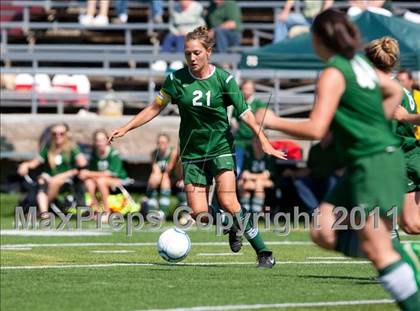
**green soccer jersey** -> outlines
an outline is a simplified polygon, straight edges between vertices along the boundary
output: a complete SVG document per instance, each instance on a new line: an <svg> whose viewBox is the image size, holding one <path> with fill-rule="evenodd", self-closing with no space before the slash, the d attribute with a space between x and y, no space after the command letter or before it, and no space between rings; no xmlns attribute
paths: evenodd
<svg viewBox="0 0 420 311"><path fill-rule="evenodd" d="M161 91L169 95L173 104L177 104L181 120L179 132L181 158L183 162L209 159L231 155L233 152L233 137L230 130L227 111L228 106L233 105L240 116L249 109L245 102L242 94L233 76L224 70L214 67L211 73L208 77L201 79L194 77L187 66L169 75L166 79Z"/></svg>
<svg viewBox="0 0 420 311"><path fill-rule="evenodd" d="M363 56L356 55L353 59L349 60L339 55L336 55L327 62L327 67L332 67L338 69L344 76L346 85L336 112L331 125L331 129L333 133L336 146L337 157L340 163L347 164L354 162L358 158L370 155L391 149L398 145L399 141L392 132L391 126L391 122L385 118L382 102L382 95L379 86L379 80L373 68Z"/></svg>
<svg viewBox="0 0 420 311"><path fill-rule="evenodd" d="M98 156L96 152L92 152L92 154L89 163L89 170L94 171L110 171L111 175L118 178L123 179L127 178L127 174L123 166L123 163L118 151L110 147L106 155L102 157Z"/></svg>
<svg viewBox="0 0 420 311"><path fill-rule="evenodd" d="M52 176L54 176L58 174L63 173L69 170L76 168L77 164L76 163L76 157L80 154L80 150L77 146L68 152L62 152L58 154L54 157L54 164L52 167L48 159L48 145L41 150L39 157L40 161L46 165L46 172Z"/></svg>
<svg viewBox="0 0 420 311"><path fill-rule="evenodd" d="M417 147L420 147L420 142L416 139L415 132L415 126L411 124L403 122L399 122L394 120L393 123L393 129L395 134L402 138L402 142L401 147L404 152L407 152ZM417 114L416 104L412 95L407 89L403 88L404 93L401 105L411 114Z"/></svg>
<svg viewBox="0 0 420 311"><path fill-rule="evenodd" d="M238 121L239 126L238 129L235 134L235 141L236 145L240 146L244 148L245 148L251 145L252 138L254 134L252 130L239 118L239 115L235 109L233 113L233 117L235 117ZM252 111L254 114L258 109L263 108L267 108L266 104L260 100L256 99L252 97L251 99L247 101L247 103L249 107Z"/></svg>
<svg viewBox="0 0 420 311"><path fill-rule="evenodd" d="M167 165L168 165L171 154L173 150L173 147L169 147L163 155L161 154L160 153L158 149L154 150L152 153L152 159L154 163L158 166L162 173L165 170Z"/></svg>

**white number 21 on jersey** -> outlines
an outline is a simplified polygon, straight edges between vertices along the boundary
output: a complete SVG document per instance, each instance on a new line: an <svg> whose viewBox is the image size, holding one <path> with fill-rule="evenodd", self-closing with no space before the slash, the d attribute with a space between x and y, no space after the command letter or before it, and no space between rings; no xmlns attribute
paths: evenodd
<svg viewBox="0 0 420 311"><path fill-rule="evenodd" d="M201 106L203 105L201 101L200 100L203 96L203 94L201 90L195 90L193 93L194 96L192 102L193 106ZM208 91L205 93L206 97L206 104L209 108L210 104L210 99L211 95L210 91Z"/></svg>

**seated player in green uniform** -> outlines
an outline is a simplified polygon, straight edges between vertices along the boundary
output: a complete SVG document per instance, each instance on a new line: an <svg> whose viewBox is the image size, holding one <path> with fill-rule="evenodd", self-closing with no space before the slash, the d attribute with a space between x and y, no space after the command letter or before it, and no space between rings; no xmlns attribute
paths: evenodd
<svg viewBox="0 0 420 311"><path fill-rule="evenodd" d="M125 179L127 178L127 174L123 166L123 163L118 151L111 147L108 143L108 135L105 129L99 129L94 132L93 137L93 141L94 147L89 162L88 169L81 170L79 176L80 179L84 180L86 188L91 197L91 208L96 209L100 204L103 206L104 212L102 215L102 221L107 222L110 213L110 209L108 204L108 200L110 189L123 184ZM97 198L97 191L100 195L100 199Z"/></svg>
<svg viewBox="0 0 420 311"><path fill-rule="evenodd" d="M317 84L317 93L313 109L308 120L295 122L269 115L265 122L269 127L297 137L308 139L322 139L330 129L333 136L336 156L346 168L346 172L320 205L318 209L317 223L311 229L311 236L314 242L323 248L340 251L347 255L349 242L348 237L350 232L355 232L360 240L363 253L369 258L379 273L379 280L403 310L420 310L420 297L418 288L419 274L416 281L414 258L406 258L403 249L394 247L391 241L392 215L389 211L396 207L398 212L402 207L405 189L405 178L404 155L398 147L399 141L392 132L390 119L402 96L401 87L384 73L375 70L363 56L355 54L360 44L360 36L357 29L342 12L331 9L323 12L316 17L312 26L312 38L315 51L326 64L326 68L321 74ZM359 220L363 225L353 230L337 230L335 224L338 218L334 211L336 206L343 207L351 211L356 206L360 212ZM380 218L371 213L375 209Z"/></svg>
<svg viewBox="0 0 420 311"><path fill-rule="evenodd" d="M240 201L242 206L253 213L259 213L263 211L263 206L265 198L265 189L273 187L273 175L275 171L275 167L272 158L266 155L262 150L258 141L254 138L252 141L252 146L246 150L243 169L238 185L240 193Z"/></svg>
<svg viewBox="0 0 420 311"><path fill-rule="evenodd" d="M148 182L145 201L146 201L148 210L156 210L159 206L159 210L164 214L160 215L163 217L168 213L168 209L170 204L171 186L171 182L170 175L175 166L177 158L177 150L173 147L169 145L170 139L167 134L162 133L157 136L157 147L151 154L152 162L151 173L149 177ZM158 194L160 189L160 195Z"/></svg>
<svg viewBox="0 0 420 311"><path fill-rule="evenodd" d="M216 190L220 206L229 213L239 217L233 217L235 225L230 229L229 238L231 250L235 252L239 251L242 245L239 221L243 222L246 218L246 212L240 205L237 199L233 138L228 121L227 107L233 105L238 112L241 118L253 131L258 137L265 153L284 159L284 154L274 149L256 124L254 116L244 101L242 94L233 76L227 72L209 63L209 58L212 52L213 42L205 27L199 27L186 35L184 52L188 66L168 75L161 90L153 103L143 110L127 124L120 128L113 131L111 138L123 137L127 132L144 124L157 116L170 101L178 106L181 120L179 132L180 146L180 154L183 165L184 180L188 203L195 217L201 213L207 213L209 209L208 198L208 191L214 177L216 184ZM245 221L244 234L257 254L258 266L264 268L270 268L276 263L272 253L265 244L258 230L251 221Z"/></svg>
<svg viewBox="0 0 420 311"><path fill-rule="evenodd" d="M235 150L236 158L237 174L238 178L241 175L244 163L245 151L251 147L251 142L254 135L252 131L241 119L236 109L235 111L234 109L232 117L236 120L234 128ZM247 104L253 113L256 113L259 109L263 108L267 108L267 104L258 99L254 97L255 89L255 85L253 81L249 80L245 80L241 85L241 90L243 94L245 100Z"/></svg>
<svg viewBox="0 0 420 311"><path fill-rule="evenodd" d="M401 217L402 229L411 234L420 234L420 141L416 139L415 133L416 129L416 125L420 125L420 116L417 112L416 104L411 94L407 89L403 88L403 96L401 104L394 112L393 116L394 120L393 125L393 130L396 135L401 138L401 148L405 156L407 173L405 202ZM398 43L395 39L388 37L383 37L369 43L365 50L367 56L377 68L383 71L392 77L392 71L399 58L399 47Z"/></svg>
<svg viewBox="0 0 420 311"><path fill-rule="evenodd" d="M42 149L37 157L30 161L23 162L18 168L18 173L22 176L27 175L30 169L34 169L44 163L45 171L38 177L37 181L38 185L37 202L41 219L49 217L48 211L49 205L56 197L64 183L75 176L79 173L79 168L85 167L87 163L86 159L79 149L70 138L68 124L60 123L51 127L51 136L52 140L45 146Z"/></svg>

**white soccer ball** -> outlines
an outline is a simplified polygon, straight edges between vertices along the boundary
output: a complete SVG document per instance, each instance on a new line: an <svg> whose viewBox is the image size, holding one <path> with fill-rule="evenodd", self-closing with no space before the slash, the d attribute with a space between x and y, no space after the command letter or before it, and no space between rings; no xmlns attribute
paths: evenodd
<svg viewBox="0 0 420 311"><path fill-rule="evenodd" d="M175 262L180 261L186 258L191 248L191 242L189 237L186 232L180 229L176 228L171 228L164 231L160 236L157 245L158 251L160 256L165 260L169 262Z"/></svg>

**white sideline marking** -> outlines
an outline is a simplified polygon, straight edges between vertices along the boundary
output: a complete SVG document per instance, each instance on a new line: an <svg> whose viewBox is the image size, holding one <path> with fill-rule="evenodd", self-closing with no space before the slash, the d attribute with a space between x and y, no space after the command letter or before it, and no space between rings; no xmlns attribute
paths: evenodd
<svg viewBox="0 0 420 311"><path fill-rule="evenodd" d="M1 249L3 250L7 250L20 251L20 250L24 251L28 250L32 250L32 248L30 247L8 247L10 248Z"/></svg>
<svg viewBox="0 0 420 311"><path fill-rule="evenodd" d="M316 302L294 303L285 303L265 304L233 305L211 306L202 306L183 308L157 309L149 309L137 310L140 311L213 311L236 310L249 310L256 309L279 308L285 308L308 307L322 307L329 306L352 305L361 305L384 304L390 304L395 302L389 299L382 299L380 300L370 300L348 301L334 301Z"/></svg>
<svg viewBox="0 0 420 311"><path fill-rule="evenodd" d="M120 267L143 266L160 266L165 263L163 261L162 263L116 263L94 264L61 265L29 266L1 266L0 269L3 270L19 270L42 269L55 269L78 268L97 268ZM321 261L317 262L313 261L286 261L282 262L277 262L276 265L318 265L355 264L369 264L369 261ZM175 263L171 264L167 263L167 265L180 266L200 266L223 265L256 265L256 262L194 262L190 263Z"/></svg>
<svg viewBox="0 0 420 311"><path fill-rule="evenodd" d="M5 249L9 247L81 247L104 246L154 246L157 244L154 242L150 242L128 243L111 243L107 242L101 243L91 243L50 243L28 244L5 244L1 245L1 249ZM268 241L264 244L271 245L315 245L314 243L307 241ZM192 244L198 246L222 246L229 244L226 242L194 242L193 240ZM249 242L244 242L244 245L249 245Z"/></svg>
<svg viewBox="0 0 420 311"><path fill-rule="evenodd" d="M50 230L18 230L12 229L14 230L1 230L0 235L9 236L73 236L104 236L111 235L111 232L98 231L88 230L72 230L68 231Z"/></svg>
<svg viewBox="0 0 420 311"><path fill-rule="evenodd" d="M98 253L105 254L109 253L112 254L116 253L114 254L123 253L133 253L136 251L132 250L94 250L90 252L93 253Z"/></svg>
<svg viewBox="0 0 420 311"><path fill-rule="evenodd" d="M236 256L243 255L243 253L198 253L197 256Z"/></svg>
<svg viewBox="0 0 420 311"><path fill-rule="evenodd" d="M321 257L306 257L306 259L311 260L349 260L352 258L346 257L335 256L329 257L325 257L319 256Z"/></svg>

